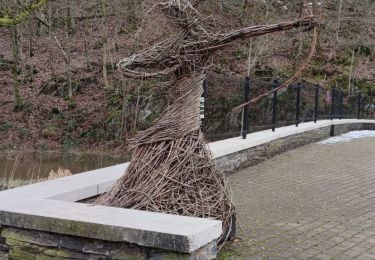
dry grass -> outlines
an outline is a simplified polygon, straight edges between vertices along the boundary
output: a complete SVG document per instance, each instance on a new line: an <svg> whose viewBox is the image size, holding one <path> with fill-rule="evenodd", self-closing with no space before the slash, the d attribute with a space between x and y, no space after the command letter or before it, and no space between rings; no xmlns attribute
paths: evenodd
<svg viewBox="0 0 375 260"><path fill-rule="evenodd" d="M70 176L72 175L71 171L69 169L65 169L61 167L59 167L56 171L52 170L50 172L47 179L50 180L59 178L63 177Z"/></svg>
<svg viewBox="0 0 375 260"><path fill-rule="evenodd" d="M15 174L11 174L9 178L6 178L0 179L0 190L3 190L10 189L27 185L31 184L55 179L72 175L71 171L68 169L64 169L63 167L59 167L56 171L52 169L49 174L47 178L36 175L37 176L32 175L29 179L14 179L14 175ZM16 160L12 169L12 172L14 173L19 163L19 160Z"/></svg>

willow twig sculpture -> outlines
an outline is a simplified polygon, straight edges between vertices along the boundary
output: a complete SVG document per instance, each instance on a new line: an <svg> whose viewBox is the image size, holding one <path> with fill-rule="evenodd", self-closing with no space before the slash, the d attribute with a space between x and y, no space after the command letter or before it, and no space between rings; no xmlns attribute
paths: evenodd
<svg viewBox="0 0 375 260"><path fill-rule="evenodd" d="M169 18L170 23L176 23L180 30L169 38L120 61L118 67L125 76L132 78L144 79L155 78L166 79L170 93L173 98L172 102L152 127L136 136L133 142L134 152L131 162L124 175L110 191L104 194L98 199L97 203L103 205L138 209L175 214L218 219L223 221L225 235L230 227L230 220L235 211L228 192L228 186L224 175L216 169L202 133L199 126L199 99L203 90L202 84L205 78L204 68L209 57L218 50L226 47L235 40L301 27L309 29L315 26L315 17L311 15L298 20L276 24L255 26L241 29L228 33L211 33L204 28L201 22L200 15L193 7L188 0L172 0L155 5Z"/></svg>

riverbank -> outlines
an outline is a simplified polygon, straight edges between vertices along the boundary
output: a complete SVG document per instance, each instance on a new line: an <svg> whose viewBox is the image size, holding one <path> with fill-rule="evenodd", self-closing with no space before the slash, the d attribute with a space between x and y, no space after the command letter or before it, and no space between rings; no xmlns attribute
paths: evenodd
<svg viewBox="0 0 375 260"><path fill-rule="evenodd" d="M5 189L3 187L12 188L36 182L48 178L52 171L56 172L60 169L67 169L73 174L105 167L129 161L131 157L130 153L113 153L89 151L71 151L67 152L55 151L44 151L24 150L20 151L16 150L0 151L0 189Z"/></svg>
<svg viewBox="0 0 375 260"><path fill-rule="evenodd" d="M40 179L28 180L16 179L14 180L0 179L0 191L10 189L19 187L35 183L45 180L47 179Z"/></svg>

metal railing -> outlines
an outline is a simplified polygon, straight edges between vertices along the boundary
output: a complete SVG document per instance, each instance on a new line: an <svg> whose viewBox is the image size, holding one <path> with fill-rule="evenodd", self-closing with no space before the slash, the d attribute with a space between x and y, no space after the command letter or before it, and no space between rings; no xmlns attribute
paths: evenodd
<svg viewBox="0 0 375 260"><path fill-rule="evenodd" d="M224 130L215 134L213 139L218 139L241 135L245 139L247 133L268 129L275 131L279 126L294 125L298 127L300 123L311 121L315 123L321 119L330 119L355 118L359 119L364 116L372 118L375 118L375 104L373 96L366 96L361 92L349 95L343 89L336 87L329 89L319 85L302 80L291 86L286 90L273 92L263 105L261 104L248 105L244 107L240 118L237 119L234 126L228 128L228 119L223 117L219 118L211 118L209 113L204 112L204 118L203 129L208 131L211 125L216 124ZM227 103L231 104L237 104L244 103L248 101L259 94L259 92L278 87L282 82L278 80L264 81L246 77L243 79L233 79L225 78L226 81L231 80L230 84L237 84L238 88L236 88L237 92L235 100ZM206 93L210 91L210 77L205 83L205 104L210 102L209 98ZM230 110L227 104L225 113ZM259 113L262 109L268 111ZM272 117L270 121L268 117ZM365 101L368 103L366 106Z"/></svg>

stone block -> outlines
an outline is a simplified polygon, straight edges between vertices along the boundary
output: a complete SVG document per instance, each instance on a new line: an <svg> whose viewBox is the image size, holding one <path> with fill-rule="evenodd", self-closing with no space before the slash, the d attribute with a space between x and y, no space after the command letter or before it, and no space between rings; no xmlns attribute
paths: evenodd
<svg viewBox="0 0 375 260"><path fill-rule="evenodd" d="M9 247L6 245L5 238L1 238L0 236L0 253L2 252L7 253L9 251Z"/></svg>
<svg viewBox="0 0 375 260"><path fill-rule="evenodd" d="M59 242L59 246L65 248L78 251L82 251L83 247L84 249L85 244L83 240L72 236L60 236Z"/></svg>
<svg viewBox="0 0 375 260"><path fill-rule="evenodd" d="M43 252L43 255L49 256L57 258L70 259L87 259L87 255L81 252L76 251L62 248L55 248L51 249L48 249Z"/></svg>
<svg viewBox="0 0 375 260"><path fill-rule="evenodd" d="M9 251L9 247L6 245L6 241L5 238L0 236L0 257L3 254L7 253ZM1 224L0 227L0 233L1 235L2 228Z"/></svg>
<svg viewBox="0 0 375 260"><path fill-rule="evenodd" d="M45 249L41 246L36 245L21 241L14 240L10 238L6 240L8 246L13 249L16 248L19 250L28 252L33 254L37 254L43 252L44 250Z"/></svg>
<svg viewBox="0 0 375 260"><path fill-rule="evenodd" d="M18 248L11 248L9 252L9 259L14 260L34 260L36 257L36 255Z"/></svg>
<svg viewBox="0 0 375 260"><path fill-rule="evenodd" d="M31 243L32 244L36 244L44 246L48 246L55 247L59 246L59 241L52 235L48 233L44 232L39 232L32 230L20 229L12 228L8 227L10 228L4 228L1 233L1 236L5 238L8 242L8 239Z"/></svg>
<svg viewBox="0 0 375 260"><path fill-rule="evenodd" d="M91 241L93 242L89 242L83 246L82 251L86 253L90 253L103 255L107 256L111 255L111 252L112 248L109 244L102 241Z"/></svg>
<svg viewBox="0 0 375 260"><path fill-rule="evenodd" d="M152 252L149 254L147 259L154 260L207 260L211 260L216 259L217 253L217 245L216 241L214 241L205 246L204 246L191 254L172 252L164 252L156 251Z"/></svg>
<svg viewBox="0 0 375 260"><path fill-rule="evenodd" d="M148 251L151 249L146 249L142 250L141 248L137 247L132 247L132 248L125 245L118 245L118 248L113 248L110 253L111 259L126 259L143 260L148 259L147 254L148 256Z"/></svg>

